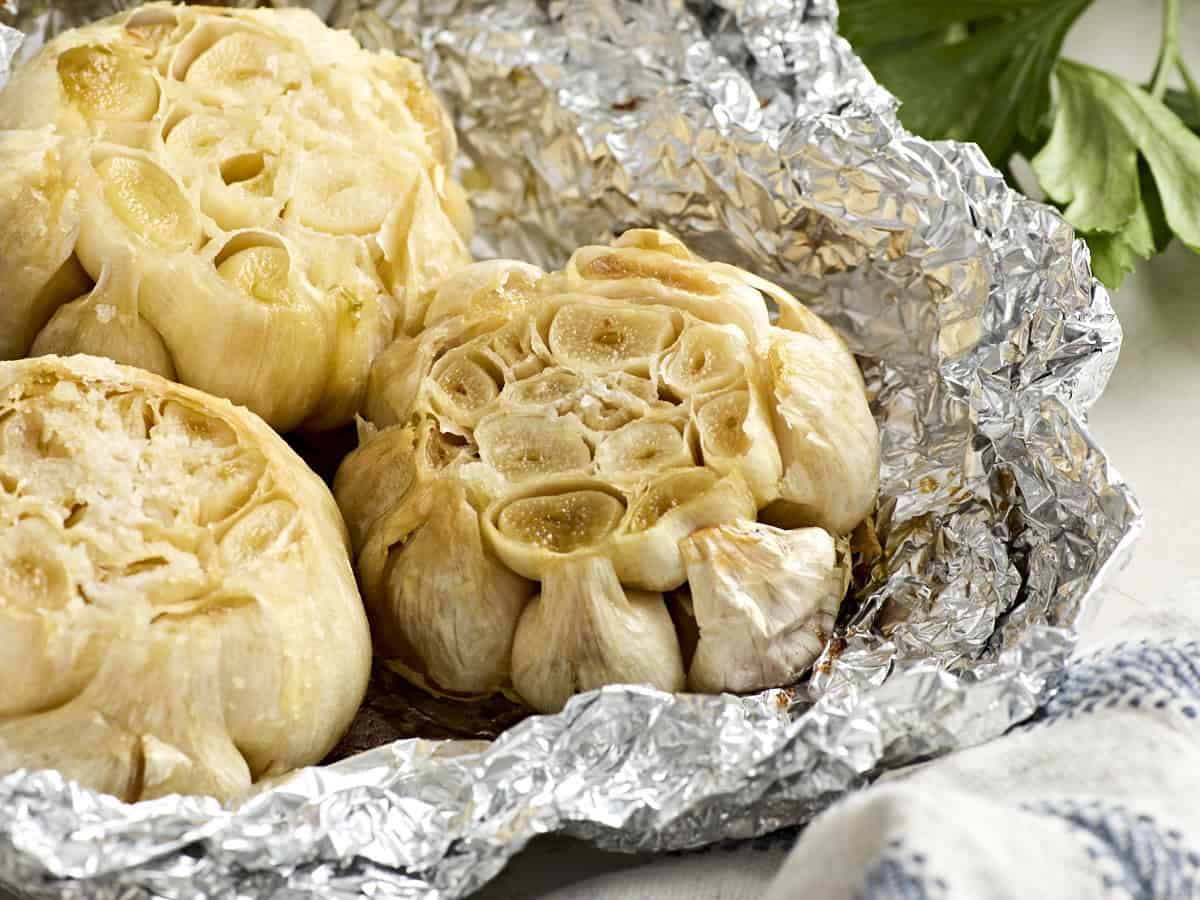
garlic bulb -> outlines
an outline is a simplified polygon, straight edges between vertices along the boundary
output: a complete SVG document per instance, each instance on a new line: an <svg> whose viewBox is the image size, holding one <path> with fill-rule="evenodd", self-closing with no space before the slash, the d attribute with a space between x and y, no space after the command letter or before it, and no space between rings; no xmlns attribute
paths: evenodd
<svg viewBox="0 0 1200 900"><path fill-rule="evenodd" d="M361 406L371 361L398 333L419 331L437 283L469 261L471 219L463 191L447 174L457 150L453 129L417 66L392 54L366 52L346 33L329 29L307 10L245 10L153 4L59 35L13 75L0 97L0 255L6 274L0 286L0 360L47 353L91 353L135 365L245 405L278 429L332 427L348 422Z"/></svg>
<svg viewBox="0 0 1200 900"><path fill-rule="evenodd" d="M438 689L469 694L505 687L506 679L537 710L557 710L572 693L614 681L634 681L674 691L683 684L682 654L663 593L678 599L691 583L699 633L691 686L703 690L743 690L795 680L814 659L813 636L827 633L846 588L831 542L857 525L874 506L879 442L856 363L832 330L784 292L738 269L700 259L669 234L640 229L605 247L581 247L561 272L543 273L525 264L497 260L468 266L441 284L429 306L421 335L398 341L378 357L369 378L363 442L339 469L334 490L354 539L357 566L379 646ZM789 327L771 325L767 297L778 305ZM792 532L757 524L760 516L788 524ZM739 550L743 540L762 541L756 552Z"/></svg>
<svg viewBox="0 0 1200 900"><path fill-rule="evenodd" d="M371 657L369 631L348 558L348 538L328 489L260 419L230 403L99 357L45 357L0 363L0 680L0 770L51 767L95 789L132 801L176 793L208 794L227 801L245 792L253 782L320 761L346 730L365 692Z"/></svg>

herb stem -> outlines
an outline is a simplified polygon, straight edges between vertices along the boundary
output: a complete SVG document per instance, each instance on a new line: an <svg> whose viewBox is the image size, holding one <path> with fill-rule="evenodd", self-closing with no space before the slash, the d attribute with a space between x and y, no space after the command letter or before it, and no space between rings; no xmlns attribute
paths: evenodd
<svg viewBox="0 0 1200 900"><path fill-rule="evenodd" d="M1183 60L1181 55L1177 61L1177 68L1187 88L1197 119L1200 120L1200 86L1194 78Z"/></svg>
<svg viewBox="0 0 1200 900"><path fill-rule="evenodd" d="M1167 80L1172 69L1179 65L1178 36L1179 0L1163 0L1163 32L1162 45L1155 69L1150 92L1154 99L1162 100L1167 87Z"/></svg>

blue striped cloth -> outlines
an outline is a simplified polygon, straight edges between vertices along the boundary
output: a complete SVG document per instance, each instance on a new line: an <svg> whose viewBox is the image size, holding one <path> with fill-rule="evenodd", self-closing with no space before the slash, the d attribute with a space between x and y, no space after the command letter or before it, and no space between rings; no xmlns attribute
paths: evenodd
<svg viewBox="0 0 1200 900"><path fill-rule="evenodd" d="M1131 620L1073 660L1061 689L1034 718L997 740L899 774L833 807L806 829L773 884L768 900L935 900L964 898L1194 900L1200 897L1200 583L1171 605Z"/></svg>

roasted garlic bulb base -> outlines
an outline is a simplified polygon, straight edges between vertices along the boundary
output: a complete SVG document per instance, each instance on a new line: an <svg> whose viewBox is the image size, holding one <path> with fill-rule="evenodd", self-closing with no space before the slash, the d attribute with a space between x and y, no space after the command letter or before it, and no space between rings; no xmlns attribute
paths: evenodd
<svg viewBox="0 0 1200 900"><path fill-rule="evenodd" d="M0 360L47 352L105 355L242 403L278 429L332 427L349 421L361 405L370 362L397 332L418 330L437 280L469 261L470 214L462 190L447 174L457 148L450 122L416 64L387 53L367 53L346 33L328 29L308 10L242 10L154 4L60 35L10 78L0 104Z"/></svg>
<svg viewBox="0 0 1200 900"><path fill-rule="evenodd" d="M371 657L369 631L349 561L347 536L329 491L261 420L230 403L104 359L80 356L0 362L0 682L0 769L52 767L94 789L131 801L176 793L208 794L227 801L245 792L253 782L322 760L348 726L366 689Z"/></svg>
<svg viewBox="0 0 1200 900"><path fill-rule="evenodd" d="M834 332L790 296L736 268L704 261L663 231L633 231L609 246L580 248L563 271L547 274L520 263L492 262L469 266L442 284L428 309L422 334L397 342L378 357L369 380L362 445L340 468L334 489L353 536L360 576L379 645L402 655L406 666L446 691L479 692L511 685L537 710L557 710L573 692L625 680L678 691L686 680L693 689L745 691L792 682L817 658L846 590L848 566L837 539L868 515L877 491L879 441L856 363ZM686 660L663 592L687 608L698 637ZM789 328L770 324L768 298L779 307ZM756 522L764 510L793 531Z"/></svg>

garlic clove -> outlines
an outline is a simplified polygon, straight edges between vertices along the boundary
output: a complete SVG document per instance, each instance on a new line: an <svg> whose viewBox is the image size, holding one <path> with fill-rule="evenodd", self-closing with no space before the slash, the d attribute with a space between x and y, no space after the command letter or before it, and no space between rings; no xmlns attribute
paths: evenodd
<svg viewBox="0 0 1200 900"><path fill-rule="evenodd" d="M740 522L697 531L680 543L686 564L693 613L699 635L688 675L689 688L703 692L748 692L792 683L812 665L825 647L850 580L846 545L819 527L787 531L752 522Z"/></svg>
<svg viewBox="0 0 1200 900"><path fill-rule="evenodd" d="M481 539L478 515L466 499L462 486L444 479L427 488L427 498L419 503L429 512L426 520L391 551L382 592L366 597L380 654L402 656L402 661L426 675L440 689L471 694L493 691L507 682L513 636L520 613L535 590L533 585L507 569L488 554Z"/></svg>
<svg viewBox="0 0 1200 900"><path fill-rule="evenodd" d="M767 350L767 365L772 377L775 429L784 466L780 487L781 501L768 509L770 520L787 525L817 525L839 534L849 532L870 512L878 492L880 451L878 428L868 406L861 374L851 359L847 365L840 352L818 337L776 329Z"/></svg>
<svg viewBox="0 0 1200 900"><path fill-rule="evenodd" d="M546 713L558 712L573 694L611 684L642 684L666 691L682 691L685 679L679 643L661 594L636 591L625 592L611 563L602 557L591 556L553 564L545 573L539 595L528 605L520 620L513 645L512 680L517 693L536 710Z"/></svg>
<svg viewBox="0 0 1200 900"><path fill-rule="evenodd" d="M705 468L688 468L672 471L648 484L631 504L629 515L613 542L612 557L623 583L641 589L663 591L679 587L686 579L684 563L679 551L679 542L697 529L741 519L753 519L756 509L754 498L744 478L736 470L723 478Z"/></svg>

